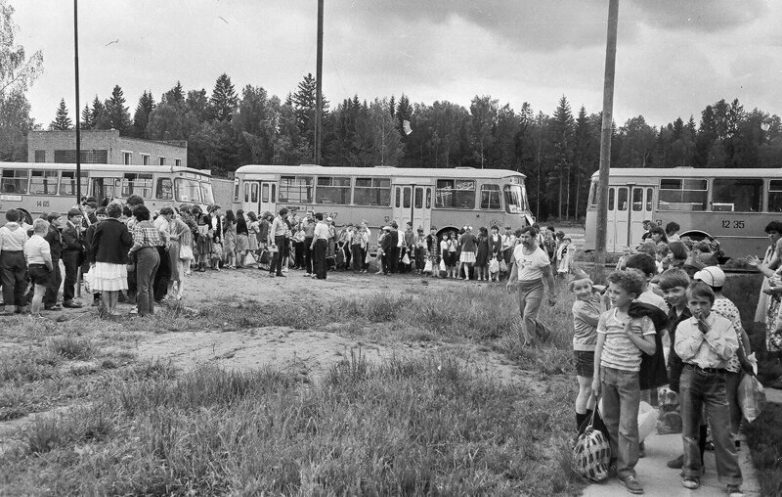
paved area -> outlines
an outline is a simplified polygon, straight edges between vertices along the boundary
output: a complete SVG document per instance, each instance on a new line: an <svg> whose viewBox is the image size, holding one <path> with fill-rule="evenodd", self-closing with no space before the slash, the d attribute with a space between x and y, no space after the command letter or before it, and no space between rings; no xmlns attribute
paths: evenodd
<svg viewBox="0 0 782 497"><path fill-rule="evenodd" d="M681 484L680 470L669 469L665 463L682 453L682 440L680 434L666 435L658 435L654 433L645 440L646 457L640 460L636 468L638 478L645 490L645 497L698 497L727 496L726 487L718 482L713 452L707 451L705 455L706 472L701 481L701 487L697 490L687 490ZM750 459L748 450L744 444L738 456L744 480L743 489L747 497L760 497L760 488L755 471ZM601 484L593 484L586 488L583 497L626 497L631 495L619 480L613 479Z"/></svg>

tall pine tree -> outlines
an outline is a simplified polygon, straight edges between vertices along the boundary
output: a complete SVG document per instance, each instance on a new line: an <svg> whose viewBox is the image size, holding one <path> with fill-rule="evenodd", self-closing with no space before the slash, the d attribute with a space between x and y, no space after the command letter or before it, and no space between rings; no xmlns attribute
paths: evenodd
<svg viewBox="0 0 782 497"><path fill-rule="evenodd" d="M131 131L132 136L139 138L148 138L146 131L147 126L149 122L149 118L155 106L154 99L150 91L144 91L138 102L134 115Z"/></svg>
<svg viewBox="0 0 782 497"><path fill-rule="evenodd" d="M125 135L128 131L131 125L131 120L128 107L124 105L126 102L123 91L119 85L115 85L112 91L112 95L105 103L105 109L108 122L110 127L119 131L121 135Z"/></svg>
<svg viewBox="0 0 782 497"><path fill-rule="evenodd" d="M73 128L73 123L68 114L68 111L65 103L64 98L62 98L58 107L56 115L55 120L50 123L49 128L51 130L69 130Z"/></svg>
<svg viewBox="0 0 782 497"><path fill-rule="evenodd" d="M227 74L223 73L217 80L210 99L210 104L212 111L212 117L218 121L230 121L238 102L238 98L230 78Z"/></svg>

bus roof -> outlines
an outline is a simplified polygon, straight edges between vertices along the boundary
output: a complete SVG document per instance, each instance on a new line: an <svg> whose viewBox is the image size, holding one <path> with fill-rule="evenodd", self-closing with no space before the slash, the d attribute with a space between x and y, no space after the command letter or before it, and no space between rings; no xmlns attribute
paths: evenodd
<svg viewBox="0 0 782 497"><path fill-rule="evenodd" d="M236 174L272 174L295 175L341 175L373 177L377 176L436 177L480 179L496 179L513 176L527 177L523 174L509 169L444 168L402 168L385 166L365 167L352 167L326 166L303 164L301 165L246 165L236 169Z"/></svg>
<svg viewBox="0 0 782 497"><path fill-rule="evenodd" d="M162 173L173 173L184 172L201 174L211 176L211 171L206 169L202 170L179 166L159 165L127 165L86 163L81 165L81 170L86 171L100 170L117 172L115 171ZM73 170L77 169L75 163L24 162L0 162L0 168L52 170L52 169Z"/></svg>
<svg viewBox="0 0 782 497"><path fill-rule="evenodd" d="M769 178L778 177L782 178L782 167L778 168L705 168L683 167L673 167L669 168L610 168L609 177L647 178L668 177L692 178L729 177L733 178L738 177L754 177ZM600 171L596 171L591 177L593 180L598 178Z"/></svg>

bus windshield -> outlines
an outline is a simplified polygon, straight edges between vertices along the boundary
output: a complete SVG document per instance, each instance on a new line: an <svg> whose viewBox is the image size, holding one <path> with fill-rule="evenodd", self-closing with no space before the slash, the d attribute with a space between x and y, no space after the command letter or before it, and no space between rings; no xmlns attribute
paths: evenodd
<svg viewBox="0 0 782 497"><path fill-rule="evenodd" d="M191 202L200 203L202 202L201 191L202 189L200 184L197 180L185 178L175 178L175 189L176 201L181 202ZM211 186L210 189L210 193L211 193Z"/></svg>
<svg viewBox="0 0 782 497"><path fill-rule="evenodd" d="M214 198L211 183L207 182L200 182L201 194L201 201L206 204L210 205L214 204Z"/></svg>
<svg viewBox="0 0 782 497"><path fill-rule="evenodd" d="M520 214L524 213L525 201L521 185L506 185L504 188L504 193L506 208L506 212L514 214Z"/></svg>

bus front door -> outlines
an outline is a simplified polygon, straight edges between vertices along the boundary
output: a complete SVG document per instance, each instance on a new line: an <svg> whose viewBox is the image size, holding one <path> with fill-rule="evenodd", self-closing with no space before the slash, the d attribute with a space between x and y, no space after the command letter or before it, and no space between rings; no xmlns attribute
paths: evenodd
<svg viewBox="0 0 782 497"><path fill-rule="evenodd" d="M642 235L644 234L643 222L647 220L652 221L653 192L653 188L649 187L633 187L632 194L632 203L631 224L629 245L634 246L640 243Z"/></svg>
<svg viewBox="0 0 782 497"><path fill-rule="evenodd" d="M276 214L277 188L277 184L272 182L260 182L260 194L259 213L261 214L267 211Z"/></svg>
<svg viewBox="0 0 782 497"><path fill-rule="evenodd" d="M260 182L256 181L243 181L242 186L241 199L242 209L246 212L255 212L260 216L263 211L259 209L259 202Z"/></svg>
<svg viewBox="0 0 782 497"><path fill-rule="evenodd" d="M392 210L393 218L399 225L400 229L404 229L406 223L411 222L414 230L421 226L427 234L431 223L432 196L433 194L432 187L426 185L420 186L412 184L408 185L402 184L394 185L393 208Z"/></svg>

